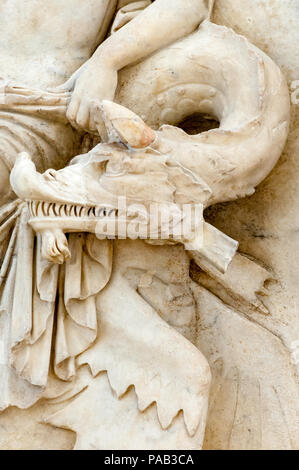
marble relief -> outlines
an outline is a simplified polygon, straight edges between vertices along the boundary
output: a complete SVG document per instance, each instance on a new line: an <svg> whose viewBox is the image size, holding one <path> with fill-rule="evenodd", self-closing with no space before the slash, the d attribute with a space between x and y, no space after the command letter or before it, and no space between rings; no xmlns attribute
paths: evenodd
<svg viewBox="0 0 299 470"><path fill-rule="evenodd" d="M298 419L297 344L299 339L296 288L296 197L298 108L293 100L297 68L299 8L289 5L293 18L289 26L294 43L287 52L283 33L288 13L276 2L262 6L255 0L250 11L238 7L236 0L158 0L152 1L104 0L53 0L4 0L0 5L0 222L0 425L0 449L145 449L150 450L253 449L298 449ZM267 44L266 35L276 21L280 24ZM268 14L267 30L262 29Z"/></svg>

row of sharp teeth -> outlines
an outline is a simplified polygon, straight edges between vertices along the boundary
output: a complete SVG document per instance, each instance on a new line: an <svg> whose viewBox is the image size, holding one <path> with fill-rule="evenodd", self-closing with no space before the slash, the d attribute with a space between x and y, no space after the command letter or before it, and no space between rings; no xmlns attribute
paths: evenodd
<svg viewBox="0 0 299 470"><path fill-rule="evenodd" d="M106 217L110 217L117 216L117 209L113 209L102 206L86 206L58 203L52 203L41 201L31 201L28 203L31 217L77 217L81 218L84 217L91 218Z"/></svg>

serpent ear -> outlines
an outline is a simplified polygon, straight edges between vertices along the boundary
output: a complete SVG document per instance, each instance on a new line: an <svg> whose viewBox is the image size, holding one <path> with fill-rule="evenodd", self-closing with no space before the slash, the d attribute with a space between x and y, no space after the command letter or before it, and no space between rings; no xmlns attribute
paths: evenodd
<svg viewBox="0 0 299 470"><path fill-rule="evenodd" d="M103 120L105 124L110 144L111 142L121 142L131 148L138 149L146 148L154 142L156 138L155 132L148 126L144 122L141 118L127 108L113 102L105 100L100 104L100 108Z"/></svg>

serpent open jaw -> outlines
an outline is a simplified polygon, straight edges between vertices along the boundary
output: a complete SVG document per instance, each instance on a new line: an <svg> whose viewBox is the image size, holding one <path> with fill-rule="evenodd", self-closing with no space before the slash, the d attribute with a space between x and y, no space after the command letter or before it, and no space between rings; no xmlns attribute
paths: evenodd
<svg viewBox="0 0 299 470"><path fill-rule="evenodd" d="M182 243L198 262L203 261L205 266L208 264L222 273L226 271L238 248L238 243L203 220L203 208L197 214L197 220L191 227L189 233L181 232L178 229L179 224L184 224L185 214L176 212L176 218L177 228L172 222L172 231L168 229L170 225L156 224L153 231L153 222L146 218L142 212L135 211L120 213L118 208L113 208L105 205L91 206L74 204L52 203L41 201L28 201L28 205L30 218L29 223L36 232L42 234L42 256L52 262L61 264L72 256L68 249L68 243L65 233L76 232L85 232L94 233L100 239L114 239L139 238L154 244L173 243ZM170 214L170 218L175 214Z"/></svg>
<svg viewBox="0 0 299 470"><path fill-rule="evenodd" d="M205 259L213 266L222 272L226 270L237 250L238 243L204 221L203 215L204 205L211 193L205 182L173 160L168 164L168 156L147 148L158 137L140 118L130 111L113 103L104 103L102 110L108 134L110 140L108 144L100 144L87 154L76 157L72 164L60 171L50 170L41 175L37 170L29 155L25 153L20 154L11 173L11 184L16 194L28 203L30 217L29 223L36 232L42 234L42 255L51 262L62 263L70 256L66 234L73 232L86 232L93 233L99 238L142 239L154 244L182 243L186 249ZM186 198L198 202L190 204L181 203L175 197L176 193ZM122 203L124 198L127 204L124 209ZM185 210L188 205L187 215Z"/></svg>

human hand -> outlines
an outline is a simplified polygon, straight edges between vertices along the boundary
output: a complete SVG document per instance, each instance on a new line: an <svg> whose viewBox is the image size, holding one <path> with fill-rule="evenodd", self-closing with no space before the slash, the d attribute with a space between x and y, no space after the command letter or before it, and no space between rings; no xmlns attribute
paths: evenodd
<svg viewBox="0 0 299 470"><path fill-rule="evenodd" d="M71 124L78 129L86 131L90 133L102 133L103 124L102 122L98 104L103 100L113 100L115 95L118 75L116 70L105 62L97 60L91 60L81 74L77 79L67 111L67 116Z"/></svg>

